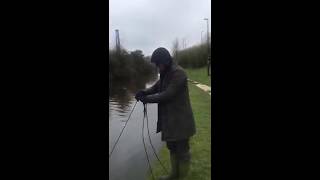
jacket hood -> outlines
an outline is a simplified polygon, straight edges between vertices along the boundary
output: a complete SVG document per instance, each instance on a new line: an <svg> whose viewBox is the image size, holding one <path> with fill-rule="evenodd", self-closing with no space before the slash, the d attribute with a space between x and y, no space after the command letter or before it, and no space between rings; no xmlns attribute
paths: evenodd
<svg viewBox="0 0 320 180"><path fill-rule="evenodd" d="M172 62L172 58L168 50L162 47L158 48L152 53L151 59L151 62L157 64L163 64L167 66L171 65L173 61Z"/></svg>

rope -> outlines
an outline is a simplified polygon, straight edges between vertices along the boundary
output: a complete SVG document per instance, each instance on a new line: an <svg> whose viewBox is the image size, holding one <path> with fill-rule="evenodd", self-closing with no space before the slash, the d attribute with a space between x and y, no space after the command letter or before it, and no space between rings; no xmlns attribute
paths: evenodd
<svg viewBox="0 0 320 180"><path fill-rule="evenodd" d="M156 151L153 145L151 140L149 128L148 123L147 107L145 104L144 106L144 112L145 112L144 116L146 117L147 121L147 127L149 139L151 146L153 150L153 152L156 157L164 170L168 175L168 172L162 163L157 155Z"/></svg>
<svg viewBox="0 0 320 180"><path fill-rule="evenodd" d="M124 127L123 127L121 132L117 139L115 144L114 145L110 154L109 157L110 158L115 148L115 147L117 144L126 126L130 118L132 113L135 108L135 107L138 101L136 101L136 103L135 103L133 108L130 113L127 121L126 122Z"/></svg>
<svg viewBox="0 0 320 180"><path fill-rule="evenodd" d="M144 139L144 122L146 110L144 107L144 114L142 126L142 139L144 147L144 148L146 155L150 171L152 175L152 178L155 179L154 177L150 163L150 162L146 148L145 142ZM145 103L144 106L145 108Z"/></svg>
<svg viewBox="0 0 320 180"><path fill-rule="evenodd" d="M153 179L155 179L154 176L151 166L149 158L147 151L147 150L144 138L144 122L145 118L147 122L147 126L149 141L153 150L153 152L159 162L166 173L168 174L168 172L162 163L157 155L156 151L152 143L149 128L148 121L147 108L146 104L142 104L144 105L144 114L142 126L142 139L148 163L150 171L152 175ZM109 157L110 158L124 130L131 116L132 112L133 112L138 101L136 101L136 102L130 113L127 121L126 122L124 127L123 127L121 132L117 139L115 144L114 145L110 154Z"/></svg>

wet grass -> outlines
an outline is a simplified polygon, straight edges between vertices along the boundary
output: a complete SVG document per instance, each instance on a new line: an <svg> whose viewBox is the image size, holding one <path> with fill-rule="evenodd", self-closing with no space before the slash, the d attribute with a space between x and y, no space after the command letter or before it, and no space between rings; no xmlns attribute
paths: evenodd
<svg viewBox="0 0 320 180"><path fill-rule="evenodd" d="M192 69L190 68L184 68L184 69L186 72L189 79L193 80L206 85L211 86L211 76L208 76L207 67L206 65L205 67Z"/></svg>
<svg viewBox="0 0 320 180"><path fill-rule="evenodd" d="M191 152L192 156L191 163L191 168L189 174L184 180L207 180L211 179L211 100L210 96L199 88L190 83L189 84L189 90L190 98L195 119L196 123L197 134L191 138L190 143ZM170 165L169 152L165 145L160 151L159 155L161 161L168 170L170 170ZM164 172L159 162L156 159L153 163L152 168L154 174L156 178L164 174ZM147 179L152 180L151 174L149 174Z"/></svg>

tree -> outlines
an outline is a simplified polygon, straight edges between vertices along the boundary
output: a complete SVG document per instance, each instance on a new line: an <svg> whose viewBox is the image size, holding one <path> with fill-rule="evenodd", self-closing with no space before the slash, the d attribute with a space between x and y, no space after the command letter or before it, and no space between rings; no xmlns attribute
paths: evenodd
<svg viewBox="0 0 320 180"><path fill-rule="evenodd" d="M142 50L134 50L136 51L132 51L131 54L134 59L143 59L144 56Z"/></svg>
<svg viewBox="0 0 320 180"><path fill-rule="evenodd" d="M174 62L178 64L178 57L179 45L179 41L177 37L173 43L173 50L172 48L173 60L176 61Z"/></svg>

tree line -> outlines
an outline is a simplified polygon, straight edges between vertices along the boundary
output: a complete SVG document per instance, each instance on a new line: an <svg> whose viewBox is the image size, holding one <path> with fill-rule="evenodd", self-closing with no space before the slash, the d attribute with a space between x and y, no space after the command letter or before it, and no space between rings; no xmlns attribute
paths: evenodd
<svg viewBox="0 0 320 180"><path fill-rule="evenodd" d="M109 49L109 73L111 80L127 80L133 78L138 78L149 76L153 74L156 74L156 68L150 61L150 57L145 57L142 51L141 50L137 50L130 52L123 48L121 48L119 52L114 49Z"/></svg>
<svg viewBox="0 0 320 180"><path fill-rule="evenodd" d="M179 42L177 38L173 43L173 47L172 52L174 61L181 66L185 68L198 68L202 67L207 66L208 60L208 55L211 54L211 43L209 40L209 51L208 48L208 44L207 42L195 45L188 48L183 49L179 49Z"/></svg>

